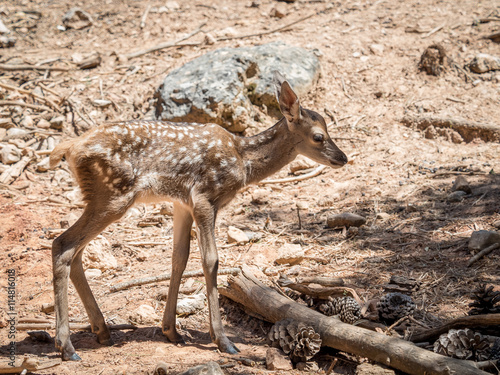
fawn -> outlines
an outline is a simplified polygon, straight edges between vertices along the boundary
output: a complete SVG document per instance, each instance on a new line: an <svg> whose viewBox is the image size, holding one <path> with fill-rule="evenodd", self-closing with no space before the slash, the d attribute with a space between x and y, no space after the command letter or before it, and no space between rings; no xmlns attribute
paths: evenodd
<svg viewBox="0 0 500 375"><path fill-rule="evenodd" d="M195 221L207 289L211 337L221 351L233 354L239 351L224 333L218 304L217 279L218 258L214 233L217 212L229 202L242 187L257 182L279 170L300 154L331 167L341 167L347 163L347 157L334 143L330 137L323 117L315 112L301 107L297 96L289 84L278 72L275 78L279 107L284 117L272 127L253 137L239 137L214 124L177 123L158 121L136 121L104 124L75 139L59 144L49 156L52 169L65 156L82 192L86 206L80 218L53 242L52 251L56 322L56 347L61 351L63 360L81 360L71 343L68 316L68 276L73 283L86 309L93 330L101 344L113 345L108 327L87 282L82 264L83 248L110 224L121 218L132 205L141 202L174 201L172 270L167 302L161 329L170 342L184 342L176 329L176 305L181 278L189 256L191 226Z"/></svg>

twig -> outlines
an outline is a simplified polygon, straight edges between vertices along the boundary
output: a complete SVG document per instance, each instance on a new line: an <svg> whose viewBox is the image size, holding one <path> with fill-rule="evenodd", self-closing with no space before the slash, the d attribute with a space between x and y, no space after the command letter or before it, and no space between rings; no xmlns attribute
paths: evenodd
<svg viewBox="0 0 500 375"><path fill-rule="evenodd" d="M285 25L275 29L269 31L257 33L243 35L241 36L234 36L218 38L217 40L220 41L232 40L237 39L243 39L252 37L268 35L274 33L278 32L285 29L298 23L306 20L320 13L321 12L317 12L301 18L297 20Z"/></svg>
<svg viewBox="0 0 500 375"><path fill-rule="evenodd" d="M149 12L151 8L151 4L148 4L142 16L140 24L140 28L142 29L146 26L146 22Z"/></svg>
<svg viewBox="0 0 500 375"><path fill-rule="evenodd" d="M52 111L52 109L46 106L42 105L28 104L28 103L13 101L4 100L0 100L0 106L20 106L42 111Z"/></svg>
<svg viewBox="0 0 500 375"><path fill-rule="evenodd" d="M413 335L409 340L415 343L419 342L428 341L432 341L436 338L443 333L447 332L451 329L472 327L483 326L483 327L490 326L500 326L500 313L497 314L489 314L465 316L455 319L438 327L432 328L423 332L419 333Z"/></svg>
<svg viewBox="0 0 500 375"><path fill-rule="evenodd" d="M353 129L358 125L360 121L364 119L366 116L367 115L362 115L357 119L355 120L351 127Z"/></svg>
<svg viewBox="0 0 500 375"><path fill-rule="evenodd" d="M470 259L467 265L467 267L469 267L477 261L490 253L494 250L500 247L500 243L495 243L491 245L482 250Z"/></svg>
<svg viewBox="0 0 500 375"><path fill-rule="evenodd" d="M93 127L94 125L85 118L79 110L75 103L68 98L67 100L66 98L67 103L71 106L70 107L74 109L75 111L79 116L88 126Z"/></svg>
<svg viewBox="0 0 500 375"><path fill-rule="evenodd" d="M4 64L0 64L0 71L11 71L28 70L55 71L63 71L65 72L70 70L71 69L59 67L42 66L32 65L16 65Z"/></svg>
<svg viewBox="0 0 500 375"><path fill-rule="evenodd" d="M23 171L26 167L31 161L31 157L27 156L23 156L22 159L4 171L0 176L0 183L10 184L12 182L19 176L20 176Z"/></svg>
<svg viewBox="0 0 500 375"><path fill-rule="evenodd" d="M56 111L61 112L61 110L56 104L51 101L50 100L24 89L17 87L5 84L0 82L0 87L2 87L5 89L13 91L17 91L20 93L26 94L31 96L35 98L36 99L43 101L54 108Z"/></svg>
<svg viewBox="0 0 500 375"><path fill-rule="evenodd" d="M343 91L347 98L352 99L352 97L348 94L345 83L344 78L345 77L341 76L341 80L342 86Z"/></svg>
<svg viewBox="0 0 500 375"><path fill-rule="evenodd" d="M161 275L132 280L116 284L110 287L110 292L114 292L130 288L130 287L165 281L171 279L171 273L161 274ZM218 275L222 275L229 274L235 275L241 272L240 268L223 268L218 270ZM200 277L204 275L204 273L201 269L196 271L189 271L183 273L183 277Z"/></svg>
<svg viewBox="0 0 500 375"><path fill-rule="evenodd" d="M16 330L48 330L55 329L55 323L23 323L16 325ZM123 330L132 329L134 330L138 328L133 325L129 324L113 324L107 326L111 330ZM69 323L69 328L72 330L76 330L91 331L91 324Z"/></svg>
<svg viewBox="0 0 500 375"><path fill-rule="evenodd" d="M177 46L179 43L187 39L188 39L202 31L202 29L206 24L206 22L204 22L194 31L186 36L173 42L169 42L161 43L155 46L142 50L132 53L131 53L124 55L129 59L145 55L146 54L160 50Z"/></svg>
<svg viewBox="0 0 500 375"><path fill-rule="evenodd" d="M327 167L323 165L320 165L309 173L299 176L286 178L270 180L264 180L258 183L260 185L270 184L285 183L300 181L308 179L316 176L320 174Z"/></svg>
<svg viewBox="0 0 500 375"><path fill-rule="evenodd" d="M389 333L392 329L400 324L405 321L408 320L409 316L405 316L399 319L391 325L386 329L385 334L389 334Z"/></svg>
<svg viewBox="0 0 500 375"><path fill-rule="evenodd" d="M444 28L445 24L443 24L439 26L432 30L426 34L423 35L422 38L423 39L428 37L439 31L443 28Z"/></svg>

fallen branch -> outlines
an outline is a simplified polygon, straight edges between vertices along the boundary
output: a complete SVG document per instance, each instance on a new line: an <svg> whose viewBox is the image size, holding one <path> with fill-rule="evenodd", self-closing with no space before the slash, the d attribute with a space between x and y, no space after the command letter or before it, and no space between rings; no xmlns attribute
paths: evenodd
<svg viewBox="0 0 500 375"><path fill-rule="evenodd" d="M59 67L44 66L30 65L16 65L4 64L0 64L0 71L17 71L28 70L55 71L61 71L65 72L70 70L71 69Z"/></svg>
<svg viewBox="0 0 500 375"><path fill-rule="evenodd" d="M110 292L114 292L130 288L130 287L143 285L153 283L169 280L171 277L171 273L161 274L161 275L132 280L116 284L110 287ZM235 274L241 273L239 268L223 268L218 270L218 275ZM204 275L204 273L201 269L196 271L188 271L183 273L183 278L192 277L200 277Z"/></svg>
<svg viewBox="0 0 500 375"><path fill-rule="evenodd" d="M38 372L41 370L53 367L61 364L63 359L57 359L39 360L39 358L33 357L24 357L14 361L13 366L11 364L10 360L2 360L0 363L0 374L25 374L28 372Z"/></svg>
<svg viewBox="0 0 500 375"><path fill-rule="evenodd" d="M0 100L0 106L19 106L37 110L42 111L52 111L52 109L46 106L40 105L30 104L22 102L4 100Z"/></svg>
<svg viewBox="0 0 500 375"><path fill-rule="evenodd" d="M270 184L285 183L300 181L308 179L316 176L320 174L327 167L323 165L320 165L310 172L302 175L300 176L284 178L280 179L268 180L264 180L258 183L260 185Z"/></svg>
<svg viewBox="0 0 500 375"><path fill-rule="evenodd" d="M56 328L55 323L22 323L16 325L16 329L21 331L32 330L52 330ZM129 324L112 324L107 326L111 330L133 330L137 329L137 326ZM87 331L91 331L91 324L69 323L69 326L71 330Z"/></svg>
<svg viewBox="0 0 500 375"><path fill-rule="evenodd" d="M487 326L500 327L500 313L498 314L489 314L466 316L455 319L438 327L430 329L420 333L415 334L409 339L415 343L434 340L442 334L447 332L451 329L474 327L482 326L483 327Z"/></svg>
<svg viewBox="0 0 500 375"><path fill-rule="evenodd" d="M411 374L453 374L470 375L487 374L469 363L456 359L443 356L417 347L413 343L344 323L339 320L312 310L287 298L256 280L247 267L243 267L240 275L229 278L229 287L218 288L221 294L245 306L254 312L263 316L265 320L274 323L283 319L291 319L311 325L322 338L322 345L365 357Z"/></svg>
<svg viewBox="0 0 500 375"><path fill-rule="evenodd" d="M496 125L485 124L469 121L462 119L458 119L442 117L424 116L405 116L400 120L403 124L409 127L414 126L419 130L423 130L430 126L442 128L449 128L458 132L466 142L470 142L476 138L480 138L485 141L496 142L500 141L500 127Z"/></svg>
<svg viewBox="0 0 500 375"><path fill-rule="evenodd" d="M318 284L324 286L343 286L345 281L341 278L335 277L310 276L307 276L303 277L297 278L296 282L298 283L305 284Z"/></svg>
<svg viewBox="0 0 500 375"><path fill-rule="evenodd" d="M467 265L467 267L469 267L477 261L490 253L494 250L500 247L500 243L495 243L491 245L482 250L470 259Z"/></svg>
<svg viewBox="0 0 500 375"><path fill-rule="evenodd" d="M339 297L348 296L352 297L358 301L358 303L362 304L361 300L354 289L348 287L342 286L328 286L330 287L320 286L320 287L308 285L299 282L295 282L285 277L280 277L277 282L281 287L286 287L296 291L300 293L308 295L314 298L323 299L327 299L330 297ZM342 285L341 283L336 285Z"/></svg>
<svg viewBox="0 0 500 375"><path fill-rule="evenodd" d="M186 36L173 42L165 42L149 48L132 53L126 54L125 56L129 59L145 55L146 54L160 50L173 47L178 46L180 42L181 42L188 39L202 31L202 29L206 24L206 22L204 22L194 31Z"/></svg>

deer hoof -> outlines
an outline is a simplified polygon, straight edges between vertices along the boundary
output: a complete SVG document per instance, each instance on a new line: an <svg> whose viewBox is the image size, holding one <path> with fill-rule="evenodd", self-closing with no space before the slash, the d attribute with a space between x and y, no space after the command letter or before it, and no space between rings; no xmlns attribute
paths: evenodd
<svg viewBox="0 0 500 375"><path fill-rule="evenodd" d="M240 352L240 351L230 340L226 338L226 339L221 341L218 345L219 350L222 352L224 352L230 354L236 354Z"/></svg>
<svg viewBox="0 0 500 375"><path fill-rule="evenodd" d="M184 344L185 342L183 338L178 332L174 330L175 331L165 331L163 332L164 334L171 343L180 344Z"/></svg>
<svg viewBox="0 0 500 375"><path fill-rule="evenodd" d="M72 355L62 353L62 359L65 361L80 361L81 359L81 358L78 354L74 353L70 354Z"/></svg>

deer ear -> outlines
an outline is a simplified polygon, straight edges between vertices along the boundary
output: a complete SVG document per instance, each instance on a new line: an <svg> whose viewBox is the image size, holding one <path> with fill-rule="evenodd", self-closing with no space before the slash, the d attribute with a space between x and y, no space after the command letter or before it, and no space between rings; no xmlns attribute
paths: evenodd
<svg viewBox="0 0 500 375"><path fill-rule="evenodd" d="M284 81L281 86L278 96L278 100L281 112L286 118L289 123L296 121L300 118L300 105L299 100L297 96L287 81Z"/></svg>

